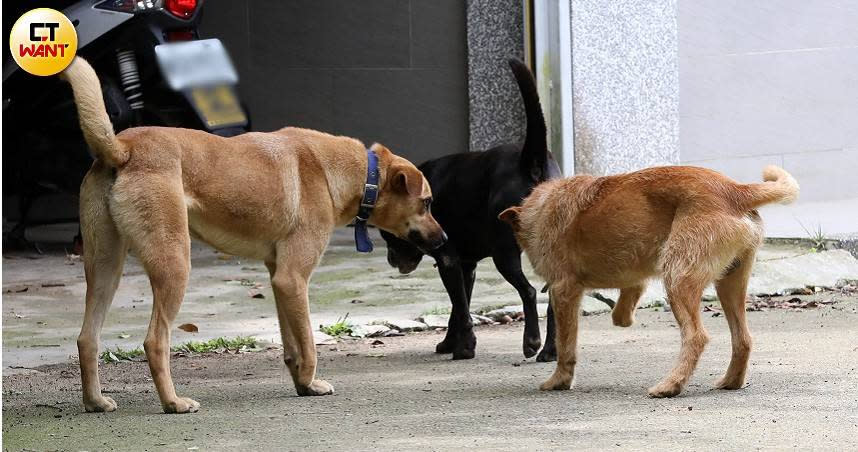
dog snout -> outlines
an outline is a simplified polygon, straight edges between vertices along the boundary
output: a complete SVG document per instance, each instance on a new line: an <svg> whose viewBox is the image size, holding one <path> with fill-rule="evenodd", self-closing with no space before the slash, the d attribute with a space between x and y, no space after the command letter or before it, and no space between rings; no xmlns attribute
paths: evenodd
<svg viewBox="0 0 858 452"><path fill-rule="evenodd" d="M443 245L447 240L447 236L440 227L431 233L422 233L416 230L411 230L408 235L408 241L425 252L428 252L436 249Z"/></svg>
<svg viewBox="0 0 858 452"><path fill-rule="evenodd" d="M445 231L441 230L440 243L438 244L438 248L439 247L443 245L448 241L448 237Z"/></svg>
<svg viewBox="0 0 858 452"><path fill-rule="evenodd" d="M439 232L431 236L426 242L427 246L430 250L434 250L442 246L447 242L448 238L447 234L443 230L439 228Z"/></svg>
<svg viewBox="0 0 858 452"><path fill-rule="evenodd" d="M388 264L392 267L398 267L399 263L397 257L393 251L389 250L388 251L387 256L387 260Z"/></svg>

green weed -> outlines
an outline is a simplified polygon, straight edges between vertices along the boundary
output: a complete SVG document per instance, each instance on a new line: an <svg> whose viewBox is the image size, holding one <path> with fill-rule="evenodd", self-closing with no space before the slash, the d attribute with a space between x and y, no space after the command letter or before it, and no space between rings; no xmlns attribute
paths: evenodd
<svg viewBox="0 0 858 452"><path fill-rule="evenodd" d="M330 336L338 337L351 334L352 330L352 324L347 320L349 313L346 313L344 317L338 319L336 322L329 325L320 325L320 330L324 333Z"/></svg>
<svg viewBox="0 0 858 452"><path fill-rule="evenodd" d="M145 353L143 349L139 347L129 350L125 350L118 347L114 350L106 350L101 353L100 357L103 362L110 363L114 363L122 361L131 361L145 355Z"/></svg>
<svg viewBox="0 0 858 452"><path fill-rule="evenodd" d="M233 351L256 347L258 342L256 338L251 337L238 336L232 339L220 337L206 341L190 341L180 345L172 347L172 352L197 353L207 353L222 350Z"/></svg>
<svg viewBox="0 0 858 452"><path fill-rule="evenodd" d="M423 311L420 315L447 315L451 314L452 310L451 306L435 306L431 308Z"/></svg>
<svg viewBox="0 0 858 452"><path fill-rule="evenodd" d="M258 344L257 338L249 337L238 336L233 339L221 337L205 341L190 341L170 348L172 352L187 353L208 353L220 350L234 351L255 348ZM118 347L112 350L107 350L101 353L100 358L103 362L110 363L114 363L124 361L133 361L145 356L145 351L139 347L133 349L127 350Z"/></svg>
<svg viewBox="0 0 858 452"><path fill-rule="evenodd" d="M824 233L820 224L812 231L807 228L799 221L800 225L807 235L812 244L811 252L815 252L827 249L826 248L826 238Z"/></svg>

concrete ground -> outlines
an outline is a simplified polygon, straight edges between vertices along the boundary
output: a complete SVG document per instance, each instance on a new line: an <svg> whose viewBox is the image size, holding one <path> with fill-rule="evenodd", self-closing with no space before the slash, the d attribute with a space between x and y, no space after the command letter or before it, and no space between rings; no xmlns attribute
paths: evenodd
<svg viewBox="0 0 858 452"><path fill-rule="evenodd" d="M678 333L670 313L639 309L636 326L626 329L612 327L609 314L582 318L576 384L571 391L541 392L535 388L552 372L554 363L524 362L520 354L521 323L479 327L477 358L458 362L431 352L442 333L438 331L382 339L383 344L373 346L367 338L319 348L319 376L336 386L334 396L298 398L284 371L279 351L173 358L173 373L179 393L202 402L201 412L183 415L162 415L145 363L129 362L102 365L103 389L120 404L116 413L84 414L80 399L79 371L74 363L40 366L34 372L3 377L3 447L7 450L436 450L471 448L498 450L584 449L589 450L856 450L858 440L858 298L838 296L838 303L800 312L780 309L748 313L754 341L747 386L737 391L711 390L712 382L726 369L731 348L725 318L704 313L704 323L712 339L685 393L673 399L649 399L645 390L667 372L678 351Z"/></svg>
<svg viewBox="0 0 858 452"><path fill-rule="evenodd" d="M145 362L102 364L103 387L120 405L118 413L83 414L74 345L82 317L84 285L81 260L63 253L3 253L3 448L10 450L163 450L252 448L262 450L347 449L446 449L470 446L495 449L609 448L660 449L855 449L858 445L858 295L852 290L829 290L845 280L858 280L858 262L845 251L813 252L802 246L767 245L759 254L751 284L752 293L807 292L803 295L756 300L751 306L774 306L748 314L755 341L748 386L738 392L711 391L711 382L725 370L729 357L729 332L716 304L705 308L704 321L713 338L690 385L681 397L668 400L647 399L645 390L668 371L678 350L678 333L672 315L655 306L638 310L638 323L630 329L614 328L606 314L582 318L577 386L570 392L542 393L535 389L551 372L554 365L522 360L520 323L479 327L476 360L455 362L431 352L443 333L434 331L390 338L351 340L320 347L319 376L332 382L338 393L326 398L297 398L277 350L251 353L174 357L173 372L179 392L202 403L202 412L182 416L162 415ZM403 276L386 266L383 242L376 237L376 252L365 256L354 252L348 229L337 233L310 285L313 325L330 323L347 313L356 324L381 319L409 319L450 305L430 260L425 260L414 274ZM263 264L221 255L195 243L189 289L177 322L197 324L200 333L173 330L173 343L241 334L279 343L272 296ZM151 293L143 270L131 257L102 336L102 346L133 348L141 346L151 307ZM473 308L519 304L517 296L487 261L479 266ZM647 294L649 303L663 295L656 284Z"/></svg>
<svg viewBox="0 0 858 452"><path fill-rule="evenodd" d="M3 333L3 376L21 372L34 365L64 362L77 353L75 342L82 320L85 285L82 261L58 248L44 254L29 252L12 252L3 254ZM449 300L430 258L425 258L416 271L408 275L401 275L387 264L384 243L374 230L376 250L368 255L354 251L352 229L343 229L336 232L329 247L311 280L310 296L313 325L330 324L347 315L351 323L362 324L383 320L412 320L424 313L450 308ZM199 327L197 334L173 329L173 344L224 336L249 335L273 342L280 342L273 297L264 264L217 253L207 246L194 242L192 252L192 270L187 292L175 325L190 323ZM750 293L777 293L807 286L835 287L843 279L858 280L858 261L845 251L811 252L806 246L766 245L759 253L750 284ZM103 347L133 349L142 345L151 311L151 290L145 273L135 258L129 255L124 275L103 329L102 342ZM514 289L502 279L489 258L478 266L471 311L506 305L521 305ZM665 298L660 284L651 284L641 304L645 305ZM44 240L57 236L63 226L35 229L31 239ZM543 286L524 259L524 268L533 285ZM70 240L77 228L64 227ZM607 296L616 298L616 291L601 291ZM539 302L547 303L547 294L539 294ZM711 286L706 295L715 296ZM596 302L597 307L605 309L606 305Z"/></svg>
<svg viewBox="0 0 858 452"><path fill-rule="evenodd" d="M33 252L3 253L3 376L36 364L64 362L77 353L75 342L82 322L85 288L82 262L79 257L66 255L61 249L39 255ZM430 258L424 259L416 271L408 275L401 275L387 264L384 242L374 230L375 252L368 254L356 253L351 229L338 230L311 280L310 295L313 326L329 324L348 314L349 320L357 324L386 319L413 319L426 312L449 308L450 302ZM195 241L192 247L192 268L186 296L175 324L193 323L199 327L199 333L188 333L174 328L172 341L204 340L222 336L251 335L267 341L280 342L273 296L267 271L262 262L245 260L221 254ZM151 311L152 297L148 279L136 258L129 256L120 286L106 320L102 335L102 344L109 348L134 348L142 345ZM472 308L521 304L516 291L505 282L489 259L479 264ZM57 236L51 231L44 231L43 237ZM547 302L547 296L540 293L540 301ZM533 277L529 265L526 272Z"/></svg>

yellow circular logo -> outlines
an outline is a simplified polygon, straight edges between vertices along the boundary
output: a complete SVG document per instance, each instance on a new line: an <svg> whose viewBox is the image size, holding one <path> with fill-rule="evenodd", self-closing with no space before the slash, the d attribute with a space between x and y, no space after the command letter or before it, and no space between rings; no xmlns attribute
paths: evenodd
<svg viewBox="0 0 858 452"><path fill-rule="evenodd" d="M12 55L17 64L26 71L34 75L43 76L49 76L59 73L69 65L75 56L77 48L77 36L75 28L69 19L59 11L48 8L38 8L29 11L20 17L12 28L9 41Z"/></svg>

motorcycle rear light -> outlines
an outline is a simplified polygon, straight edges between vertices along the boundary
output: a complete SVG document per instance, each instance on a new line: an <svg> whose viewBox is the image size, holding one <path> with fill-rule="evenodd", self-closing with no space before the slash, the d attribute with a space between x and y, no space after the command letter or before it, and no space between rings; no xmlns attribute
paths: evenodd
<svg viewBox="0 0 858 452"><path fill-rule="evenodd" d="M192 16L197 6L197 0L165 0L165 8L174 15L183 19Z"/></svg>
<svg viewBox="0 0 858 452"><path fill-rule="evenodd" d="M186 41L190 41L195 39L195 33L191 30L175 30L166 32L166 40L170 42Z"/></svg>

